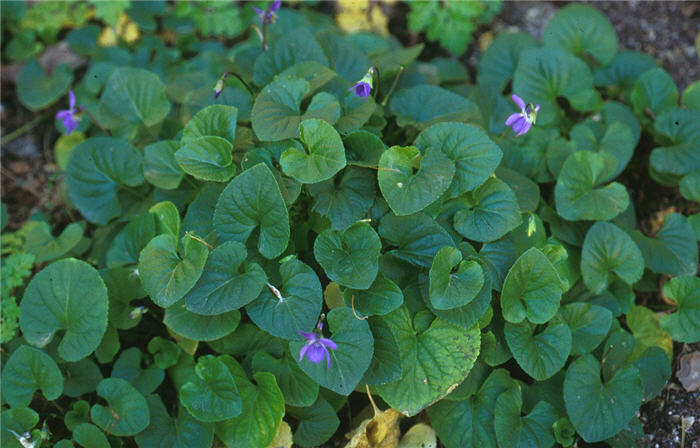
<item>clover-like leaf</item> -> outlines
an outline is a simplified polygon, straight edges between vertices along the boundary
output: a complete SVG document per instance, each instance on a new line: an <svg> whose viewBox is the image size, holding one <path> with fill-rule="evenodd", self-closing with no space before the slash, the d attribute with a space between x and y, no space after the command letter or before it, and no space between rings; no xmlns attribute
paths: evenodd
<svg viewBox="0 0 700 448"><path fill-rule="evenodd" d="M617 163L615 157L605 152L594 153L589 151L577 151L568 157L562 168L554 190L557 211L564 219L572 221L581 220L608 220L612 219L628 208L629 196L624 186L616 182L603 185L610 180L616 171Z"/></svg>
<svg viewBox="0 0 700 448"><path fill-rule="evenodd" d="M27 287L20 306L20 326L25 339L31 344L40 347L46 346L52 339L56 331L66 330L58 345L58 354L67 361L75 362L87 356L97 348L107 328L108 304L108 295L106 286L96 270L85 262L71 258L67 258L53 263L34 276Z"/></svg>
<svg viewBox="0 0 700 448"><path fill-rule="evenodd" d="M677 303L677 308L674 313L664 316L661 320L661 326L677 341L691 343L700 341L700 279L697 277L683 275L672 279L664 285L663 293Z"/></svg>
<svg viewBox="0 0 700 448"><path fill-rule="evenodd" d="M325 362L314 364L305 358L300 359L298 355L305 343L300 335L289 342L289 350L299 366L303 371L322 386L342 395L349 395L359 383L370 364L374 348L374 340L366 320L358 320L348 307L332 309L328 314L328 327L331 334L330 338L337 344L337 350L330 350L330 369ZM314 326L310 326L304 331L310 331Z"/></svg>
<svg viewBox="0 0 700 448"><path fill-rule="evenodd" d="M109 137L95 137L84 141L74 148L69 159L66 171L66 184L70 197L78 209L87 220L99 224L105 224L122 213L122 206L120 200L120 193L124 188L135 187L145 182L142 163L143 157L134 147L125 141Z"/></svg>
<svg viewBox="0 0 700 448"><path fill-rule="evenodd" d="M565 322L558 317L550 321L542 330L527 321L516 324L506 322L504 331L507 343L515 359L526 373L538 381L542 381L551 377L563 367L571 351L572 343L572 334Z"/></svg>
<svg viewBox="0 0 700 448"><path fill-rule="evenodd" d="M277 182L269 168L264 163L260 163L246 170L231 181L221 194L215 208L213 219L217 235L223 242L232 240L245 243L253 231L259 227L258 251L265 257L271 259L281 254L287 246L290 234L289 225L289 215Z"/></svg>
<svg viewBox="0 0 700 448"><path fill-rule="evenodd" d="M284 173L303 183L314 183L323 181L332 177L346 165L345 150L339 134L332 126L322 119L309 119L301 122L299 126L300 138L309 153L292 146L281 154L280 164Z"/></svg>
<svg viewBox="0 0 700 448"><path fill-rule="evenodd" d="M642 253L646 267L653 272L674 275L693 275L697 271L698 261L697 245L693 228L685 217L678 213L671 213L665 217L662 227L653 238L648 237L638 231L629 232Z"/></svg>
<svg viewBox="0 0 700 448"><path fill-rule="evenodd" d="M567 370L563 388L564 399L568 415L571 422L583 439L590 443L604 440L618 433L631 419L641 404L643 391L642 382L638 369L633 366L622 367L605 384L601 380L600 365L593 355L588 354L574 361Z"/></svg>
<svg viewBox="0 0 700 448"><path fill-rule="evenodd" d="M202 275L195 285L185 297L187 309L195 313L205 315L213 315L220 314L243 307L256 298L260 293L266 282L266 274L258 264L251 262L246 263L247 251L244 245L236 241L229 241L220 245L212 251L206 263Z"/></svg>
<svg viewBox="0 0 700 448"><path fill-rule="evenodd" d="M3 398L12 408L19 408L29 406L35 391L40 390L46 399L50 401L57 399L63 392L63 376L55 362L51 357L42 351L33 347L21 345L12 354L6 362L2 371L2 392Z"/></svg>
<svg viewBox="0 0 700 448"><path fill-rule="evenodd" d="M180 147L175 154L175 158L182 169L187 173L200 180L219 182L223 182L228 180L235 174L236 166L233 162L232 155L233 146L229 141L224 138L216 136L206 136L202 137L184 140Z"/></svg>
<svg viewBox="0 0 700 448"><path fill-rule="evenodd" d="M105 431L116 436L131 436L139 433L150 424L150 416L147 404L144 396L125 380L118 378L106 378L100 382L97 388L97 394L107 402L107 407L96 403L92 406L90 414L92 421Z"/></svg>
<svg viewBox="0 0 700 448"><path fill-rule="evenodd" d="M381 248L381 240L372 227L366 223L357 223L350 227L342 233L331 230L326 230L319 234L314 243L314 256L330 279L343 286L356 289L368 289L375 279L378 271L378 259Z"/></svg>
<svg viewBox="0 0 700 448"><path fill-rule="evenodd" d="M199 358L194 368L195 375L180 388L180 401L195 419L204 422L213 422L222 421L239 415L242 410L242 399L233 377L226 364L213 355L206 355Z"/></svg>
<svg viewBox="0 0 700 448"><path fill-rule="evenodd" d="M401 356L403 368L402 377L395 382L378 385L377 390L382 398L392 407L407 416L413 416L448 393L466 378L478 355L480 341L478 327L466 331L437 318L423 331L415 330L408 309L403 306L384 317L397 339Z"/></svg>
<svg viewBox="0 0 700 448"><path fill-rule="evenodd" d="M609 277L612 273L627 283L632 285L641 279L644 269L644 263L641 252L632 238L626 233L614 224L605 222L597 222L589 230L584 240L581 256L581 271L584 282L589 290L594 293L599 294L606 290L609 284Z"/></svg>
<svg viewBox="0 0 700 448"><path fill-rule="evenodd" d="M154 394L146 397L150 415L150 425L144 430L135 436L136 443L142 448L210 448L214 439L214 425L210 423L197 421L184 407L179 407L179 412L177 418L171 418L160 396Z"/></svg>
<svg viewBox="0 0 700 448"><path fill-rule="evenodd" d="M282 283L279 289L272 290L269 285L265 287L259 297L246 306L246 311L251 319L262 329L275 336L290 340L299 338L299 331L310 331L315 326L322 308L323 298L321 285L314 271L307 265L295 258L284 261L280 266L279 271L280 277L273 274L272 278L280 278ZM276 297L278 292L281 297Z"/></svg>
<svg viewBox="0 0 700 448"><path fill-rule="evenodd" d="M178 245L177 238L170 234L164 234L153 238L140 254L138 267L143 286L153 301L159 306L166 308L183 298L199 279L208 256L208 248L200 242L186 236L182 239L184 254L182 258L177 249Z"/></svg>
<svg viewBox="0 0 700 448"><path fill-rule="evenodd" d="M383 196L396 215L409 215L422 210L439 198L449 187L455 173L455 163L438 148L428 148L423 155L415 146L393 146L383 153L379 162L378 181Z"/></svg>
<svg viewBox="0 0 700 448"><path fill-rule="evenodd" d="M430 271L430 299L433 306L440 310L446 310L466 305L476 297L484 283L484 276L483 271L479 263L473 260L464 260L460 251L453 247L448 247L441 248L435 256Z"/></svg>
<svg viewBox="0 0 700 448"><path fill-rule="evenodd" d="M482 184L492 174L502 159L502 151L488 136L484 131L475 126L462 123L439 123L429 127L421 132L413 143L424 153L431 148L439 149L455 163L455 169L454 180L450 188L450 196L453 197L472 190Z"/></svg>
<svg viewBox="0 0 700 448"><path fill-rule="evenodd" d="M582 355L592 352L605 339L612 324L612 313L604 307L588 303L576 302L567 304L561 308L560 313L562 318L571 331L572 338L571 355Z"/></svg>
<svg viewBox="0 0 700 448"><path fill-rule="evenodd" d="M437 86L426 84L399 90L393 95L390 105L391 112L396 116L398 125L404 127L409 125L423 130L435 123L446 121L477 121L479 116L478 107L470 100Z"/></svg>
<svg viewBox="0 0 700 448"><path fill-rule="evenodd" d="M521 416L523 404L521 389L513 387L503 392L496 401L494 413L494 426L498 445L502 447L523 448L536 446L541 447L550 447L554 445L554 436L552 429L557 413L554 407L547 401L539 401L527 415Z"/></svg>
<svg viewBox="0 0 700 448"><path fill-rule="evenodd" d="M550 320L558 310L562 292L557 272L548 258L538 249L533 247L529 249L519 257L508 272L503 285L501 297L501 303L505 320L512 323L518 323L527 318L532 323L541 324Z"/></svg>

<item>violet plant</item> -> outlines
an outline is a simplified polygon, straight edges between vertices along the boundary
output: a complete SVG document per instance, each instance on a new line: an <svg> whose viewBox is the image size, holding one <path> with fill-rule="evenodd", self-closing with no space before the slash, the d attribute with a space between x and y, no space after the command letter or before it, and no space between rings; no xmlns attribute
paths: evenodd
<svg viewBox="0 0 700 448"><path fill-rule="evenodd" d="M139 24L143 37L108 48L99 46L94 22L61 34L74 51L86 57L87 67L74 71L64 65L47 74L36 60L27 61L16 83L17 99L29 109L54 115L68 92L69 107L55 115L66 135L56 142L57 186L65 212L36 215L17 231L9 231L3 206L2 263L2 446L266 447L367 446L397 446L405 418L448 448L582 446L584 442L628 447L644 433L636 411L660 392L671 376L674 347L700 341L700 281L697 276L700 190L700 107L697 81L681 93L668 74L644 54L620 50L610 22L592 6L570 4L555 13L540 42L523 33L500 33L479 59L475 84L459 59L432 58L421 44L404 48L395 38L367 33L345 35L312 8L264 4L134 2L119 10ZM642 169L666 191L679 191L683 205L665 214L654 233L639 225L634 207L647 207L634 171ZM15 32L23 13L17 5L2 4L3 24ZM371 404L373 419L360 423L347 419ZM76 94L90 119L81 124ZM263 48L253 26L266 26ZM39 17L45 2L25 7Z"/></svg>

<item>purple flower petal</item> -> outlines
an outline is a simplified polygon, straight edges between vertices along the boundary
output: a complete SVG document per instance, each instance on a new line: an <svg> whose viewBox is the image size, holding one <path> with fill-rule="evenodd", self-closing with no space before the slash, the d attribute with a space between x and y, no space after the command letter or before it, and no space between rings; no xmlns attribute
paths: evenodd
<svg viewBox="0 0 700 448"><path fill-rule="evenodd" d="M331 361L330 358L330 354L329 352L324 345L321 345L321 346L325 353L325 357L327 362L327 368L330 368Z"/></svg>
<svg viewBox="0 0 700 448"><path fill-rule="evenodd" d="M518 96L514 94L513 94L511 98L518 106L521 110L524 110L526 106L525 102Z"/></svg>
<svg viewBox="0 0 700 448"><path fill-rule="evenodd" d="M275 0L271 6L269 7L269 11L273 13L279 10L281 6L282 1L280 0Z"/></svg>
<svg viewBox="0 0 700 448"><path fill-rule="evenodd" d="M72 116L72 114L70 110L59 110L56 115L55 118L58 120L64 120Z"/></svg>
<svg viewBox="0 0 700 448"><path fill-rule="evenodd" d="M299 331L300 335L301 335L306 339L311 342L315 341L317 337L316 336L314 333L309 332Z"/></svg>
<svg viewBox="0 0 700 448"><path fill-rule="evenodd" d="M524 124L521 129L516 136L519 136L524 134L528 132L530 129L532 125L532 123L525 120L524 119Z"/></svg>
<svg viewBox="0 0 700 448"><path fill-rule="evenodd" d="M510 126L517 121L517 120L522 118L522 115L519 113L515 113L511 115L510 115L506 121L505 124L506 126Z"/></svg>
<svg viewBox="0 0 700 448"><path fill-rule="evenodd" d="M526 122L527 124L527 120L526 120L522 117L513 124L512 129L514 132L518 133L523 127Z"/></svg>
<svg viewBox="0 0 700 448"><path fill-rule="evenodd" d="M254 6L252 6L252 9L259 15L263 15L265 11L261 9Z"/></svg>
<svg viewBox="0 0 700 448"><path fill-rule="evenodd" d="M299 355L299 360L301 361L308 350L311 346L312 345L306 344L301 349Z"/></svg>
<svg viewBox="0 0 700 448"><path fill-rule="evenodd" d="M325 338L321 338L319 341L320 343L329 348L333 350L336 350L337 348L337 344L333 341L331 339Z"/></svg>
<svg viewBox="0 0 700 448"><path fill-rule="evenodd" d="M69 90L69 106L71 110L75 108L76 100L74 93L72 90Z"/></svg>
<svg viewBox="0 0 700 448"><path fill-rule="evenodd" d="M323 345L317 344L319 345L313 344L315 345L309 345L309 349L307 350L306 355L310 362L316 364L322 361L327 351Z"/></svg>

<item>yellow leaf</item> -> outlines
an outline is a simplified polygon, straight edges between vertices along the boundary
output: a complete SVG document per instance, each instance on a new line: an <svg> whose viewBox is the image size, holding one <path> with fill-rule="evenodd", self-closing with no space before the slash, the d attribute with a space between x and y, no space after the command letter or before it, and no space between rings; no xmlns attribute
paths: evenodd
<svg viewBox="0 0 700 448"><path fill-rule="evenodd" d="M437 448L437 440L435 431L429 426L423 423L418 423L411 427L403 436L397 448Z"/></svg>
<svg viewBox="0 0 700 448"><path fill-rule="evenodd" d="M99 35L98 40L98 45L104 47L113 46L117 45L117 35L111 27L106 26Z"/></svg>
<svg viewBox="0 0 700 448"><path fill-rule="evenodd" d="M132 43L136 41L140 38L140 30L138 27L138 25L131 20L126 13L122 12L119 17L118 22L116 27L118 36L128 43Z"/></svg>
<svg viewBox="0 0 700 448"><path fill-rule="evenodd" d="M338 284L334 282L330 282L327 286L324 291L324 297L326 305L330 309L339 308L345 306L343 299L343 295Z"/></svg>
<svg viewBox="0 0 700 448"><path fill-rule="evenodd" d="M383 35L388 35L388 17L385 15L380 6L376 5L370 10L370 19L371 25L373 30Z"/></svg>
<svg viewBox="0 0 700 448"><path fill-rule="evenodd" d="M79 131L73 131L69 136L61 135L57 140L54 147L54 158L59 168L64 171L67 167L68 159L74 148L80 143L85 140L85 135Z"/></svg>
<svg viewBox="0 0 700 448"><path fill-rule="evenodd" d="M274 440L269 444L267 448L291 448L293 444L293 438L291 429L289 425L284 421L282 421L277 434Z"/></svg>
<svg viewBox="0 0 700 448"><path fill-rule="evenodd" d="M400 432L398 423L399 419L402 415L397 411L391 408L381 412L376 406L369 393L369 389L367 389L370 401L374 410L374 417L363 421L357 428L345 437L351 440L346 444L345 448L396 448L398 444Z"/></svg>

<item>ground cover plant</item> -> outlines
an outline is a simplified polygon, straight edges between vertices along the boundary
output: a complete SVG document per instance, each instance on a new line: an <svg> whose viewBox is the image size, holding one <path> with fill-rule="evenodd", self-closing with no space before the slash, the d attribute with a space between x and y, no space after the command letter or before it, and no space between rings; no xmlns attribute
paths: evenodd
<svg viewBox="0 0 700 448"><path fill-rule="evenodd" d="M397 447L436 446L436 440L448 448L585 446L596 443L628 448L643 436L637 409L662 390L672 373L673 342L700 342L700 280L697 276L700 214L668 213L652 235L638 227L628 172L643 169L660 185L677 187L693 211L700 200L700 83L680 92L668 74L647 54L618 50L618 38L606 17L592 7L574 4L562 8L547 25L541 42L523 33L499 33L480 58L473 80L458 58L423 58L424 44L406 47L391 35L341 32L331 17L305 4L118 2L2 4L3 28L12 30L2 57L26 63L17 79L16 96L27 109L50 113L62 135L56 143L57 183L68 218L62 223L37 213L17 231L2 233L2 445L9 447L279 447L302 446ZM61 37L88 62L83 70L60 64L48 73L35 58ZM459 56L469 40L436 35L427 32ZM481 6L463 17L470 24L499 5ZM412 6L416 30L421 6Z"/></svg>

